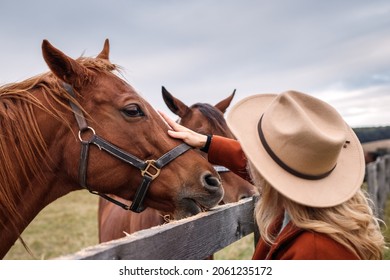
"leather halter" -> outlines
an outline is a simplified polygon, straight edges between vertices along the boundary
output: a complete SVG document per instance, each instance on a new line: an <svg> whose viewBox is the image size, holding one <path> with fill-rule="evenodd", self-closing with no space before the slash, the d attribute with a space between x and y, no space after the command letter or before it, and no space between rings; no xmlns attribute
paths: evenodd
<svg viewBox="0 0 390 280"><path fill-rule="evenodd" d="M182 143L166 153L156 160L146 160L144 161L114 145L97 135L92 127L88 126L87 122L81 109L76 104L69 100L69 102L79 127L79 131L78 136L81 143L81 148L79 170L79 184L93 194L98 195L111 202L125 209L138 213L142 212L145 208L143 202L145 198L151 182L160 175L160 169L187 151L192 148L189 145ZM89 149L90 144L96 145L99 149L107 152L113 156L139 169L143 178L141 183L137 190L131 205L129 206L105 194L89 189L87 185L87 172ZM75 98L75 93L72 86L66 83L63 84L63 85L68 94ZM87 134L93 134L86 141L81 136L87 132L90 132Z"/></svg>

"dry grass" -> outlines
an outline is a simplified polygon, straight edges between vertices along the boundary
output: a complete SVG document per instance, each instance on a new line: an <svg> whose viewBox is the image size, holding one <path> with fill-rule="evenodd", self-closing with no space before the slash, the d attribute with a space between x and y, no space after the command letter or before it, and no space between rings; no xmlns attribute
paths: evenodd
<svg viewBox="0 0 390 280"><path fill-rule="evenodd" d="M254 236L255 235L251 234L237 241L220 251L214 254L214 259L219 260L249 260L251 259L254 252Z"/></svg>
<svg viewBox="0 0 390 280"><path fill-rule="evenodd" d="M97 210L98 201L96 196L91 195L86 191L76 191L65 196L57 200L45 208L41 212L33 221L23 233L22 237L37 259L48 259L57 257L64 254L75 252L84 247L90 246L98 243ZM18 240L5 257L5 259L21 259L25 260L34 259L26 251L19 240Z"/></svg>

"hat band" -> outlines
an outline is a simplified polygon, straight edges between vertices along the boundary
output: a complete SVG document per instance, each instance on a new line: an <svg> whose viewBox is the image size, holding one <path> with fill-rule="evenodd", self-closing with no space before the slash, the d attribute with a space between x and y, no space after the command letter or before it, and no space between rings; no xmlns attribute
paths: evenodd
<svg viewBox="0 0 390 280"><path fill-rule="evenodd" d="M311 175L302 173L293 169L286 164L273 152L271 148L268 144L265 138L262 128L262 123L263 115L262 115L258 123L258 133L261 141L266 151L273 160L282 168L286 171L293 175L303 179L312 180L317 180L322 179L326 177L331 174L331 172L335 169L336 165L329 171L325 173L317 175Z"/></svg>

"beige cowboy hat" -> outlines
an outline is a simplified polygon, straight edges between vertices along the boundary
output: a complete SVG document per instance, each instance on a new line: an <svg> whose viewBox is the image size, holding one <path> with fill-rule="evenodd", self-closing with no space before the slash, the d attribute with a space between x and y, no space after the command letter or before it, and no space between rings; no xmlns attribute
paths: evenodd
<svg viewBox="0 0 390 280"><path fill-rule="evenodd" d="M244 152L257 170L275 189L288 198L300 204L313 207L330 207L343 203L354 195L362 183L365 170L364 154L360 143L354 132L345 122L336 110L328 104L318 99L303 93L292 91L288 91L280 94L261 94L248 97L237 103L230 111L227 118L228 125L241 144Z"/></svg>

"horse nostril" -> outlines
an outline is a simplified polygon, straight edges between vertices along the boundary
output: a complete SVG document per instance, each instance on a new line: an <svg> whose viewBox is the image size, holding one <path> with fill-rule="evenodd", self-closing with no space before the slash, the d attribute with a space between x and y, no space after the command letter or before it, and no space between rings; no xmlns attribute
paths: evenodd
<svg viewBox="0 0 390 280"><path fill-rule="evenodd" d="M208 174L203 177L203 180L205 188L211 191L215 191L219 189L221 187L221 183L220 181L217 177L210 175L212 174Z"/></svg>

